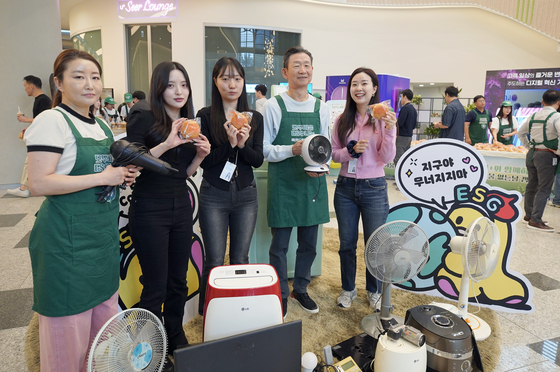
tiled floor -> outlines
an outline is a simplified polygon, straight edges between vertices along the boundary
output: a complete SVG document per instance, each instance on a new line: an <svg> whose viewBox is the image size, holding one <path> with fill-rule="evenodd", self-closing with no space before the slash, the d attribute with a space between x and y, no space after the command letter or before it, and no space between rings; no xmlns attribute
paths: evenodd
<svg viewBox="0 0 560 372"><path fill-rule="evenodd" d="M534 295L533 300L536 310L530 314L515 314L499 312L502 339L501 358L496 372L514 371L521 372L545 371L550 372L560 372L560 233L549 234L527 229L523 224L517 227L515 248L510 264L510 268L526 276L534 286ZM24 359L24 342L27 325L31 317L32 291L31 268L27 248L30 230L34 222L34 215L42 202L42 198L34 197L23 199L7 195L4 189L0 192L0 372L6 371L15 372L27 370ZM548 207L543 218L560 231L560 209ZM325 226L337 227L332 200L334 188L333 181L334 177L329 177L329 194L331 201L330 207L332 220ZM389 201L393 203L403 200L404 196L389 182Z"/></svg>

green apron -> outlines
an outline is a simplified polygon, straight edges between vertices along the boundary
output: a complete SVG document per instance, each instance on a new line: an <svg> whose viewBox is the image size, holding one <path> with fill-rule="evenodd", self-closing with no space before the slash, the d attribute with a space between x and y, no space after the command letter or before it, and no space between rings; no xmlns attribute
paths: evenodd
<svg viewBox="0 0 560 372"><path fill-rule="evenodd" d="M548 140L546 132L546 128L547 124L549 118L557 112L553 112L547 116L545 120L534 120L535 114L532 115L528 125L529 125L527 136L529 140L530 145L532 146L530 150L531 151L530 155L530 161L532 164L532 159L537 145L543 145L549 149L558 150L558 142L559 144L558 138L552 139L553 140ZM530 134L534 123L543 124L543 142L538 143L534 140L530 138ZM559 163L556 170L555 174L560 174L560 163Z"/></svg>
<svg viewBox="0 0 560 372"><path fill-rule="evenodd" d="M118 216L119 208L118 197L110 202L102 203L97 202L96 192L101 192L102 186L63 195L47 196L36 216L36 221L30 235L29 246L33 273L34 299L33 310L44 316L55 317L74 315L90 309L107 300L117 291L119 283L119 259ZM83 138L70 119L62 111L56 110L62 113L76 138L77 152L75 164L69 175L84 175L102 172L112 161L109 148L113 140L112 131L96 119L108 138L100 141L89 138Z"/></svg>
<svg viewBox="0 0 560 372"><path fill-rule="evenodd" d="M328 200L325 176L315 178L308 176L304 169L307 165L301 156L294 156L279 162L269 162L268 167L268 194L267 213L269 226L276 228L302 226L312 226L329 222ZM282 111L282 117L278 133L272 145L292 145L296 142L305 139L308 135L321 133L320 108L320 100L317 99L313 113L288 112L282 98L279 95L275 97Z"/></svg>
<svg viewBox="0 0 560 372"><path fill-rule="evenodd" d="M489 115L486 109L482 114L476 109L472 111L474 111L477 116L475 120L469 125L469 136L471 140L471 145L475 145L477 143L489 143L487 133L487 129L489 122Z"/></svg>
<svg viewBox="0 0 560 372"><path fill-rule="evenodd" d="M513 136L507 137L508 138L504 138L500 137L503 135L510 134L513 132L513 125L510 125L508 120L508 124L503 125L502 123L502 119L501 118L497 118L499 121L499 127L497 135L497 140L502 143L506 145L510 145L513 144Z"/></svg>

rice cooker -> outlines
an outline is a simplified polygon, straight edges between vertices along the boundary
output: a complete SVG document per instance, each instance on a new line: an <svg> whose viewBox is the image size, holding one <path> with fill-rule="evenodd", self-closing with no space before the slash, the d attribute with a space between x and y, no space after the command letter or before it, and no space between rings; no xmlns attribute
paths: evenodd
<svg viewBox="0 0 560 372"><path fill-rule="evenodd" d="M407 310L405 320L405 324L414 327L426 336L427 362L428 371L433 372L471 372L473 369L473 345L472 332L469 326L463 319L447 310L437 306L431 305L421 305Z"/></svg>

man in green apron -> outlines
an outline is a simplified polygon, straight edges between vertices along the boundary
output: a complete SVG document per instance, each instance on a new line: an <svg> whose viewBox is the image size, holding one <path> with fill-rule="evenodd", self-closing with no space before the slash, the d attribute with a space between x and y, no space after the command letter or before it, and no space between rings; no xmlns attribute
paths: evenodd
<svg viewBox="0 0 560 372"><path fill-rule="evenodd" d="M524 219L530 229L548 232L554 232L554 228L549 226L541 219L547 203L547 199L550 195L555 176L558 171L558 139L560 135L560 115L557 111L560 105L560 92L549 88L543 95L543 109L527 118L518 130L517 135L525 147L529 148L526 160L528 179L525 195L524 209L526 214Z"/></svg>
<svg viewBox="0 0 560 372"><path fill-rule="evenodd" d="M311 53L301 47L294 47L285 52L282 74L288 81L288 91L271 98L264 106L264 138L263 143L265 159L269 162L268 169L268 188L267 207L268 221L273 237L269 253L270 263L278 272L282 295L283 314L286 315L289 290L287 279L287 255L292 228L297 226L298 242L292 297L296 299L305 310L312 313L318 312L319 308L306 292L311 278L310 272L316 253L318 225L330 221L326 183L324 173L312 173L304 171L305 163L300 155L303 140L308 136L314 134L321 134L330 139L330 116L327 104L308 94L307 88L312 79L313 70Z"/></svg>
<svg viewBox="0 0 560 372"><path fill-rule="evenodd" d="M488 127L491 123L492 117L489 111L485 109L485 99L483 95L478 95L473 98L476 108L472 110L466 115L465 122L465 142L474 145L478 143L489 143L488 136Z"/></svg>

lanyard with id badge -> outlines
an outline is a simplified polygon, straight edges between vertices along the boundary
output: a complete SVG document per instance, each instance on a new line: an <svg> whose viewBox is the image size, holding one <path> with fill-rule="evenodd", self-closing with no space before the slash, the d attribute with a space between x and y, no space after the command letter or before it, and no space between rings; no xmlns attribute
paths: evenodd
<svg viewBox="0 0 560 372"><path fill-rule="evenodd" d="M236 175L237 173L236 167L237 168L238 153L236 150L236 154L235 163L231 163L228 158L223 169L220 175L220 179L222 179L226 181L226 182L230 182L235 171Z"/></svg>

